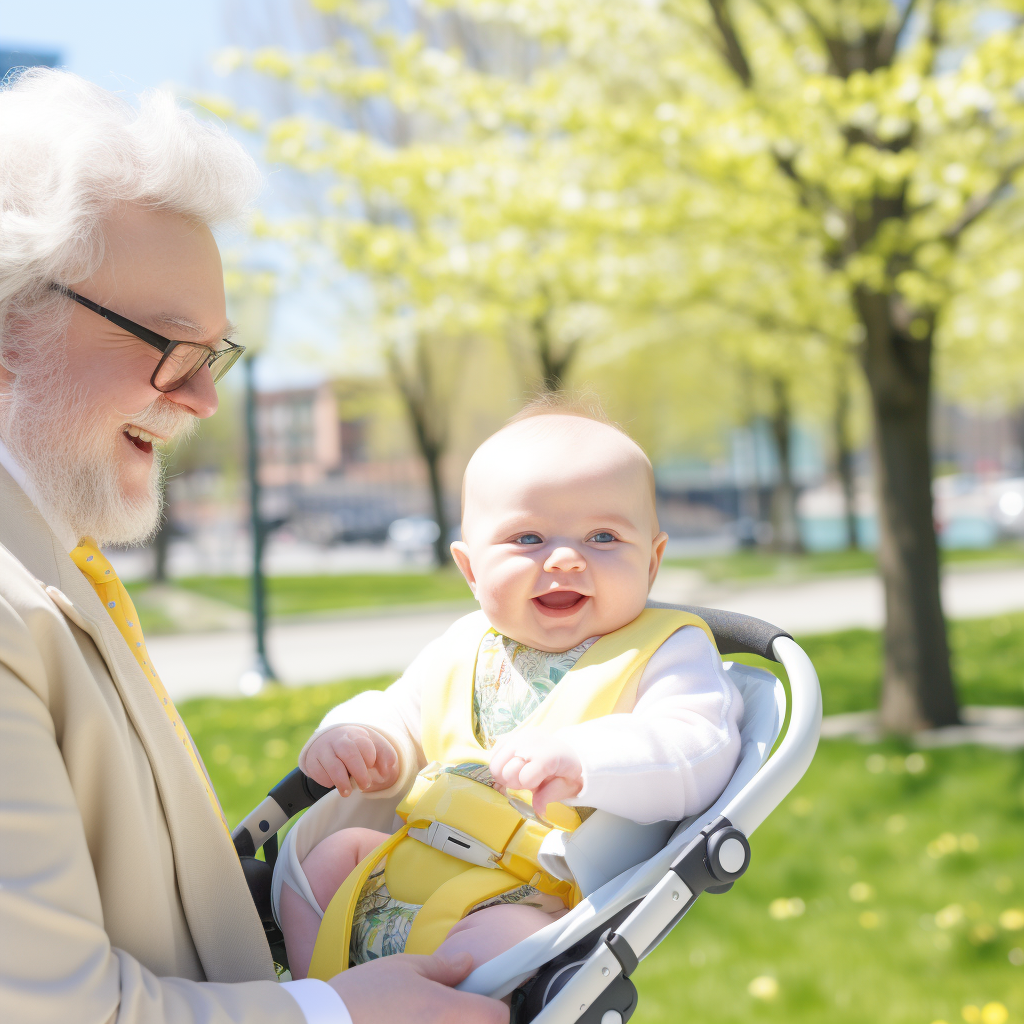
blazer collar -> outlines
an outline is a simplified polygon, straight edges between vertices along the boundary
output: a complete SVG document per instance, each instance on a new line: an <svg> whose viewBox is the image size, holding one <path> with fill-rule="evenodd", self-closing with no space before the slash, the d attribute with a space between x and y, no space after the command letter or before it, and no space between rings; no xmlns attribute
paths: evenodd
<svg viewBox="0 0 1024 1024"><path fill-rule="evenodd" d="M231 841L209 803L191 761L178 742L155 693L88 580L73 563L37 509L7 471L0 467L0 541L50 592L56 606L91 637L106 664L126 710L146 750L162 802L172 844L178 887L190 931L208 980L229 982L274 978L269 949Z"/></svg>

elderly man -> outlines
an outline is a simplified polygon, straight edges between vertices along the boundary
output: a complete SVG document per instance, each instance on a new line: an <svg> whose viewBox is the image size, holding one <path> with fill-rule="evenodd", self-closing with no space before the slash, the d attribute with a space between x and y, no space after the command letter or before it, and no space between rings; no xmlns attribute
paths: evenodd
<svg viewBox="0 0 1024 1024"><path fill-rule="evenodd" d="M138 110L66 72L31 71L0 92L0 867L0 1019L13 1022L214 1022L459 1021L499 1024L508 1017L501 1003L449 989L467 973L468 963L398 956L347 972L332 981L277 982L271 957L206 770L149 660L130 600L98 545L142 542L158 523L158 445L184 433L218 408L214 384L241 352L228 336L220 256L209 226L237 217L259 189L258 171L242 149L223 132L202 125L160 93L144 97Z"/></svg>

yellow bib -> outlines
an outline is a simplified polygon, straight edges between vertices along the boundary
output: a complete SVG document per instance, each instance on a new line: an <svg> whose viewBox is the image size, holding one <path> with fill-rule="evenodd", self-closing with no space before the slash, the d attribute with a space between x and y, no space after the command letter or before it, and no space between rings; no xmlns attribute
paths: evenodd
<svg viewBox="0 0 1024 1024"><path fill-rule="evenodd" d="M348 967L353 915L363 887L384 856L387 888L395 898L421 905L404 948L411 953L433 953L454 925L480 903L525 883L574 905L582 897L575 885L544 874L537 857L541 841L553 825L570 832L581 823L576 810L556 803L548 806L543 823L531 819L529 806L515 810L517 799L528 805L529 793L510 794L508 799L473 779L445 772L443 766L489 762L491 753L478 742L473 729L472 708L477 653L488 626L477 614L463 620L462 632L456 632L423 691L421 709L422 748L430 765L416 780L397 811L407 824L357 866L336 893L323 916L308 976L326 980ZM634 708L639 680L653 653L674 633L688 624L702 629L714 646L711 628L696 615L669 609L646 609L634 621L596 641L526 720L516 728L549 731ZM437 844L427 842L435 825L480 846L491 855L490 867L471 863L443 852Z"/></svg>

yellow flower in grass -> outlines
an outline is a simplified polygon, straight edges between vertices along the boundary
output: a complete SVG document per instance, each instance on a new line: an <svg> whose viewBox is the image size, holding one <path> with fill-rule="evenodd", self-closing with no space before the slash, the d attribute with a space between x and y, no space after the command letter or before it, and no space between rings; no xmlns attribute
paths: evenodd
<svg viewBox="0 0 1024 1024"><path fill-rule="evenodd" d="M1024 929L1024 910L1017 908L1010 908L1000 913L999 920L1000 927L1007 931L1018 931Z"/></svg>
<svg viewBox="0 0 1024 1024"><path fill-rule="evenodd" d="M779 990L778 982L771 976L763 975L755 978L748 984L748 991L750 995L757 999L765 1001L772 1001L778 996Z"/></svg>
<svg viewBox="0 0 1024 1024"><path fill-rule="evenodd" d="M934 859L956 852L959 847L959 842L955 834L947 831L927 844L927 854Z"/></svg>
<svg viewBox="0 0 1024 1024"><path fill-rule="evenodd" d="M769 906L769 915L775 920L784 920L801 916L805 911L805 902L798 897L790 898L781 897L772 901Z"/></svg>
<svg viewBox="0 0 1024 1024"><path fill-rule="evenodd" d="M962 922L965 916L962 905L957 904L951 904L937 912L935 916L936 925L941 929L946 929L954 927Z"/></svg>
<svg viewBox="0 0 1024 1024"><path fill-rule="evenodd" d="M849 898L855 902L866 902L873 898L874 894L873 886L863 881L859 881L850 886L849 892Z"/></svg>
<svg viewBox="0 0 1024 1024"><path fill-rule="evenodd" d="M965 1005L962 1009L961 1014L966 1024L1004 1024L1008 1020L1009 1014L1005 1005L996 1001L992 1001L979 1008L977 1005L971 1004Z"/></svg>

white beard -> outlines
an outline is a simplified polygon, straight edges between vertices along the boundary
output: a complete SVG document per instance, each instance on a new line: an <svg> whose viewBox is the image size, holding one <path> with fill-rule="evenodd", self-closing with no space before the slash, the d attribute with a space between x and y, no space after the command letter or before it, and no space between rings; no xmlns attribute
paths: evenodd
<svg viewBox="0 0 1024 1024"><path fill-rule="evenodd" d="M32 485L33 496L45 518L76 538L91 537L100 545L135 545L145 543L158 528L162 504L160 482L163 454L156 450L144 494L130 498L122 492L120 471L124 456L118 446L124 444L120 429L112 432L108 421L90 428L91 411L60 361L55 365L34 367L32 372L19 374L5 390L0 407L0 436ZM125 416L125 421L167 438L192 431L198 419L162 396L141 412Z"/></svg>

